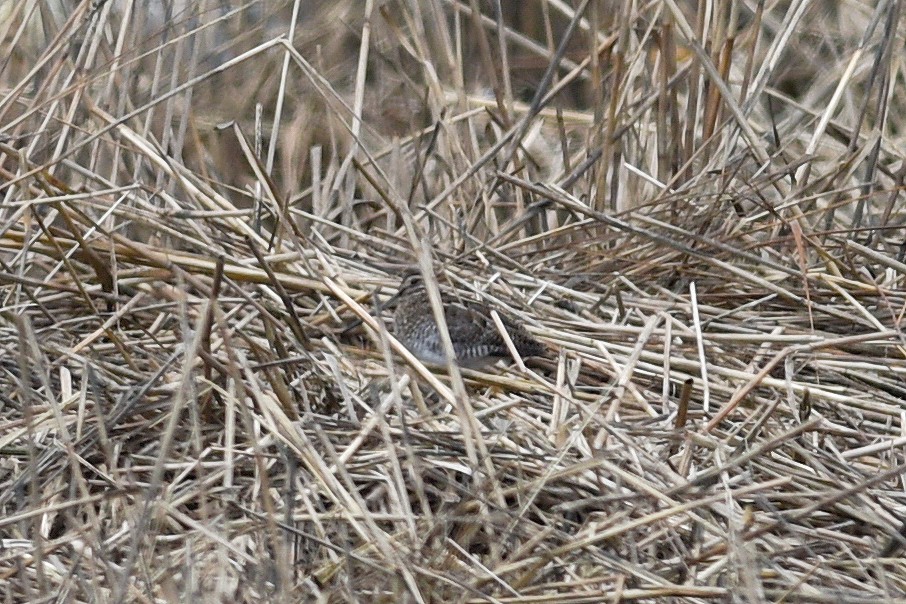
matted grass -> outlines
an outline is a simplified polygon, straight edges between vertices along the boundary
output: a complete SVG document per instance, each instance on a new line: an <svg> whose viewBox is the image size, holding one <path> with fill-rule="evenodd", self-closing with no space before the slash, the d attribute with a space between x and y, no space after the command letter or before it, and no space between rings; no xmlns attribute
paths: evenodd
<svg viewBox="0 0 906 604"><path fill-rule="evenodd" d="M888 602L905 601L906 341L899 326L906 308L903 19L899 3L512 1L175 2L2 0L0 9L0 265L2 368L0 375L0 590L4 602ZM386 304L407 267L435 272L439 286L516 316L550 351L549 356L476 370L423 367L395 342Z"/></svg>

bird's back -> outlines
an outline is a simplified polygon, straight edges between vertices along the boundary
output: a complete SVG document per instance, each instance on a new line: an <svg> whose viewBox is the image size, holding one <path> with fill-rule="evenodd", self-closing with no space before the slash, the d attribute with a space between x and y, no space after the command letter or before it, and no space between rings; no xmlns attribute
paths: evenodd
<svg viewBox="0 0 906 604"><path fill-rule="evenodd" d="M443 295L444 314L457 362L463 365L479 365L498 358L509 358L510 353L491 315L490 309L482 304L451 300ZM422 285L402 294L394 316L394 331L397 338L419 359L434 364L442 364L446 362L438 328L435 321L427 292ZM523 357L542 355L545 350L544 346L529 334L519 323L502 313L498 313L505 328L519 355Z"/></svg>

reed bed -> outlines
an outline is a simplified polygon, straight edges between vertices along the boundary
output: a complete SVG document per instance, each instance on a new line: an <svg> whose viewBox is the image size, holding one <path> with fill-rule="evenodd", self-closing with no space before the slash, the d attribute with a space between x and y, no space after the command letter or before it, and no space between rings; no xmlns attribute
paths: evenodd
<svg viewBox="0 0 906 604"><path fill-rule="evenodd" d="M904 137L905 129L902 3L545 0L509 1L88 2L0 1L0 332L0 593L6 602L906 602L906 406ZM487 303L521 321L550 354L479 369L423 366L395 341L387 304L407 268L431 270L444 288Z"/></svg>

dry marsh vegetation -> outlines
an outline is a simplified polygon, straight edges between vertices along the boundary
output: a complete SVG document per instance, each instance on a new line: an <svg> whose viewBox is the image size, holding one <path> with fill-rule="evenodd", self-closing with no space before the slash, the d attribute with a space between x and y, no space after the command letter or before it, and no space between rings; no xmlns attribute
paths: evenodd
<svg viewBox="0 0 906 604"><path fill-rule="evenodd" d="M0 344L0 593L4 602L890 602L906 600L906 454L906 343L900 326L906 309L903 16L901 2L497 0L235 2L0 0ZM404 268L416 264L436 273L439 284L516 316L551 351L548 358L473 370L423 367L394 341L386 307Z"/></svg>

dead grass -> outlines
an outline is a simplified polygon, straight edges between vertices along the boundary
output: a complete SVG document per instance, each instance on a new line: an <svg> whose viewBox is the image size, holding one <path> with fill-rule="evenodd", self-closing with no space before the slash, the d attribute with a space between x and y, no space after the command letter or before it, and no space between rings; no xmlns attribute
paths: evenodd
<svg viewBox="0 0 906 604"><path fill-rule="evenodd" d="M0 588L5 602L586 602L647 601L893 602L905 600L906 341L900 328L904 309L904 27L899 3L542 1L494 2L162 2L42 2L1 0L0 12L0 267L2 367L0 397ZM382 308L405 265L431 266L445 285L516 314L552 351L550 359L477 371L425 369L390 337Z"/></svg>

